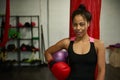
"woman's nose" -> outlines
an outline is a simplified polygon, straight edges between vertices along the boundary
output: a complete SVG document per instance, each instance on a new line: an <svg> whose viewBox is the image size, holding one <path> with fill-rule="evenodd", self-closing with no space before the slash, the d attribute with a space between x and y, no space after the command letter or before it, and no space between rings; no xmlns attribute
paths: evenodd
<svg viewBox="0 0 120 80"><path fill-rule="evenodd" d="M81 29L81 26L79 25L78 24L76 28L78 29Z"/></svg>

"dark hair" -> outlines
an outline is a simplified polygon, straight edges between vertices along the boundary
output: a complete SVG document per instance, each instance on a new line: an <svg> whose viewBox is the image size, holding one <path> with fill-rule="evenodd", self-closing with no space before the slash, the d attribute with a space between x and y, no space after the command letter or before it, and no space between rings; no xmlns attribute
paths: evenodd
<svg viewBox="0 0 120 80"><path fill-rule="evenodd" d="M72 22L73 20L76 15L80 15L84 17L87 21L88 22L90 22L92 18L92 15L91 14L86 8L83 4L81 4L78 9L73 12L72 15Z"/></svg>

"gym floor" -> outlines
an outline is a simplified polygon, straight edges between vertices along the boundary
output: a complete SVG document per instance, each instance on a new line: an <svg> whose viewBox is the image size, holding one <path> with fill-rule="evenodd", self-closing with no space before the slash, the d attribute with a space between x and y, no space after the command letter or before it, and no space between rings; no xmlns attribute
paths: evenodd
<svg viewBox="0 0 120 80"><path fill-rule="evenodd" d="M17 68L13 68L5 70L1 70L0 73L0 80L55 80L55 79L47 67L48 66L43 65L42 66L36 67L27 67ZM106 73L105 80L120 80L120 68L115 68L108 64L106 66Z"/></svg>

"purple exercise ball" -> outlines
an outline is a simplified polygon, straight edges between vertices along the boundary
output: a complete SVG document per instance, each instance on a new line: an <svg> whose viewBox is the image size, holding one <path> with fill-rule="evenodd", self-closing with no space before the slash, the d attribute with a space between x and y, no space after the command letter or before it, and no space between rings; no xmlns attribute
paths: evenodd
<svg viewBox="0 0 120 80"><path fill-rule="evenodd" d="M61 61L66 62L68 54L68 52L67 51L59 50L61 51L57 51L57 52L53 54L53 57L56 62L60 62Z"/></svg>

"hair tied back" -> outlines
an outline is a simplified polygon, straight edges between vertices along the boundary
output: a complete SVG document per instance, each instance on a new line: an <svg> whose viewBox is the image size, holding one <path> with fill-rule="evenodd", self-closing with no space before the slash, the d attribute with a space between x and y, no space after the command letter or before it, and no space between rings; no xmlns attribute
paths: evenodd
<svg viewBox="0 0 120 80"><path fill-rule="evenodd" d="M86 11L86 9L85 5L81 4L80 5L78 8L78 10Z"/></svg>

